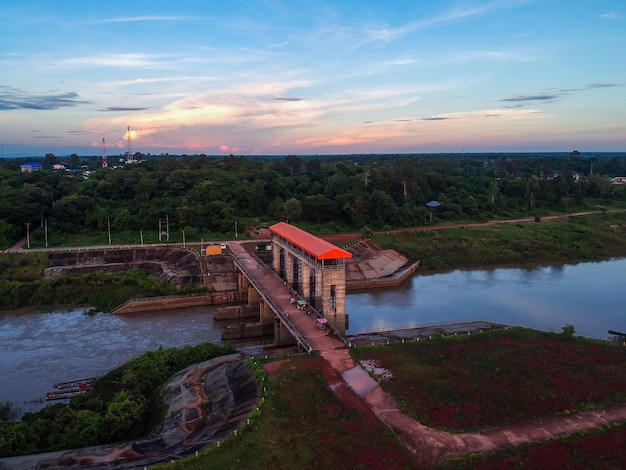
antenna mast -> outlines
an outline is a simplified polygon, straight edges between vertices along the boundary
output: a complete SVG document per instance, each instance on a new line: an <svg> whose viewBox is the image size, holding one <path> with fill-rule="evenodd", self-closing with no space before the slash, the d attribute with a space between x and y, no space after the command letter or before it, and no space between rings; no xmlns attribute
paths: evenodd
<svg viewBox="0 0 626 470"><path fill-rule="evenodd" d="M127 163L133 163L134 161L133 154L132 154L131 133L131 127L127 125L127 146L128 144L127 151Z"/></svg>
<svg viewBox="0 0 626 470"><path fill-rule="evenodd" d="M107 162L106 149L105 142L105 138L102 138L102 167L105 168L108 166Z"/></svg>

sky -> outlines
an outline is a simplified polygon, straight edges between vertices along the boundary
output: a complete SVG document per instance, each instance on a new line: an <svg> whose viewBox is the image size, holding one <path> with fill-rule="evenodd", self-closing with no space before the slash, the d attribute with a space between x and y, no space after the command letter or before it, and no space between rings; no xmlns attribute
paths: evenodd
<svg viewBox="0 0 626 470"><path fill-rule="evenodd" d="M103 143L108 155L121 155L128 150L150 154L271 155L462 152L623 152L626 148L626 3L622 0L386 0L314 0L144 1L4 0L0 5L0 136L2 156L56 154L102 155Z"/></svg>

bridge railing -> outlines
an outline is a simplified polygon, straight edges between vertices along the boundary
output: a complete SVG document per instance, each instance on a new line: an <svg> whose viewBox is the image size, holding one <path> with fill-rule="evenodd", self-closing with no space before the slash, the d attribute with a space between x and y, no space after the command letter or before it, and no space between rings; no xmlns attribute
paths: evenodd
<svg viewBox="0 0 626 470"><path fill-rule="evenodd" d="M295 327L288 318L275 303L264 291L260 285L256 281L244 264L240 261L239 256L234 256L233 260L237 266L246 276L248 280L274 312L281 320L281 321L303 350L304 349L308 354L312 351L312 347L300 332Z"/></svg>
<svg viewBox="0 0 626 470"><path fill-rule="evenodd" d="M336 337L340 339L345 345L350 346L350 342L348 340L334 325L329 322L326 327L332 331ZM308 303L307 307L312 314L317 318L325 318L323 314L316 309L309 303ZM268 268L268 270L273 272L274 271L263 262L255 253L251 253L251 256L260 264ZM292 286L288 286L290 290L295 296L300 294L291 287Z"/></svg>

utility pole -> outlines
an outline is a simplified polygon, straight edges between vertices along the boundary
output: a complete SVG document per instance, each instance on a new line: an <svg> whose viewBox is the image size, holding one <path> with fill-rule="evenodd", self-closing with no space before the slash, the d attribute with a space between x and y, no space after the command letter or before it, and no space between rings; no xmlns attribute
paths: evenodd
<svg viewBox="0 0 626 470"><path fill-rule="evenodd" d="M27 230L27 248L31 249L30 248L30 230L29 230L31 223L29 222L27 223L25 223Z"/></svg>
<svg viewBox="0 0 626 470"><path fill-rule="evenodd" d="M105 142L105 138L102 138L102 167L105 168L108 166L107 161L106 149Z"/></svg>

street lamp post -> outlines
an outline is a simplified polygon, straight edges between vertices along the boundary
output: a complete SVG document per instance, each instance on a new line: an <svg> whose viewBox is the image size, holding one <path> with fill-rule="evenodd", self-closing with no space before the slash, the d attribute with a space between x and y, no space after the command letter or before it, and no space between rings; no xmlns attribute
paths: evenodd
<svg viewBox="0 0 626 470"><path fill-rule="evenodd" d="M27 230L27 248L31 249L30 248L30 235L29 230L31 223L29 222L30 223L25 223Z"/></svg>
<svg viewBox="0 0 626 470"><path fill-rule="evenodd" d="M238 236L237 229L237 223L239 222L235 221L235 237L237 240Z"/></svg>

